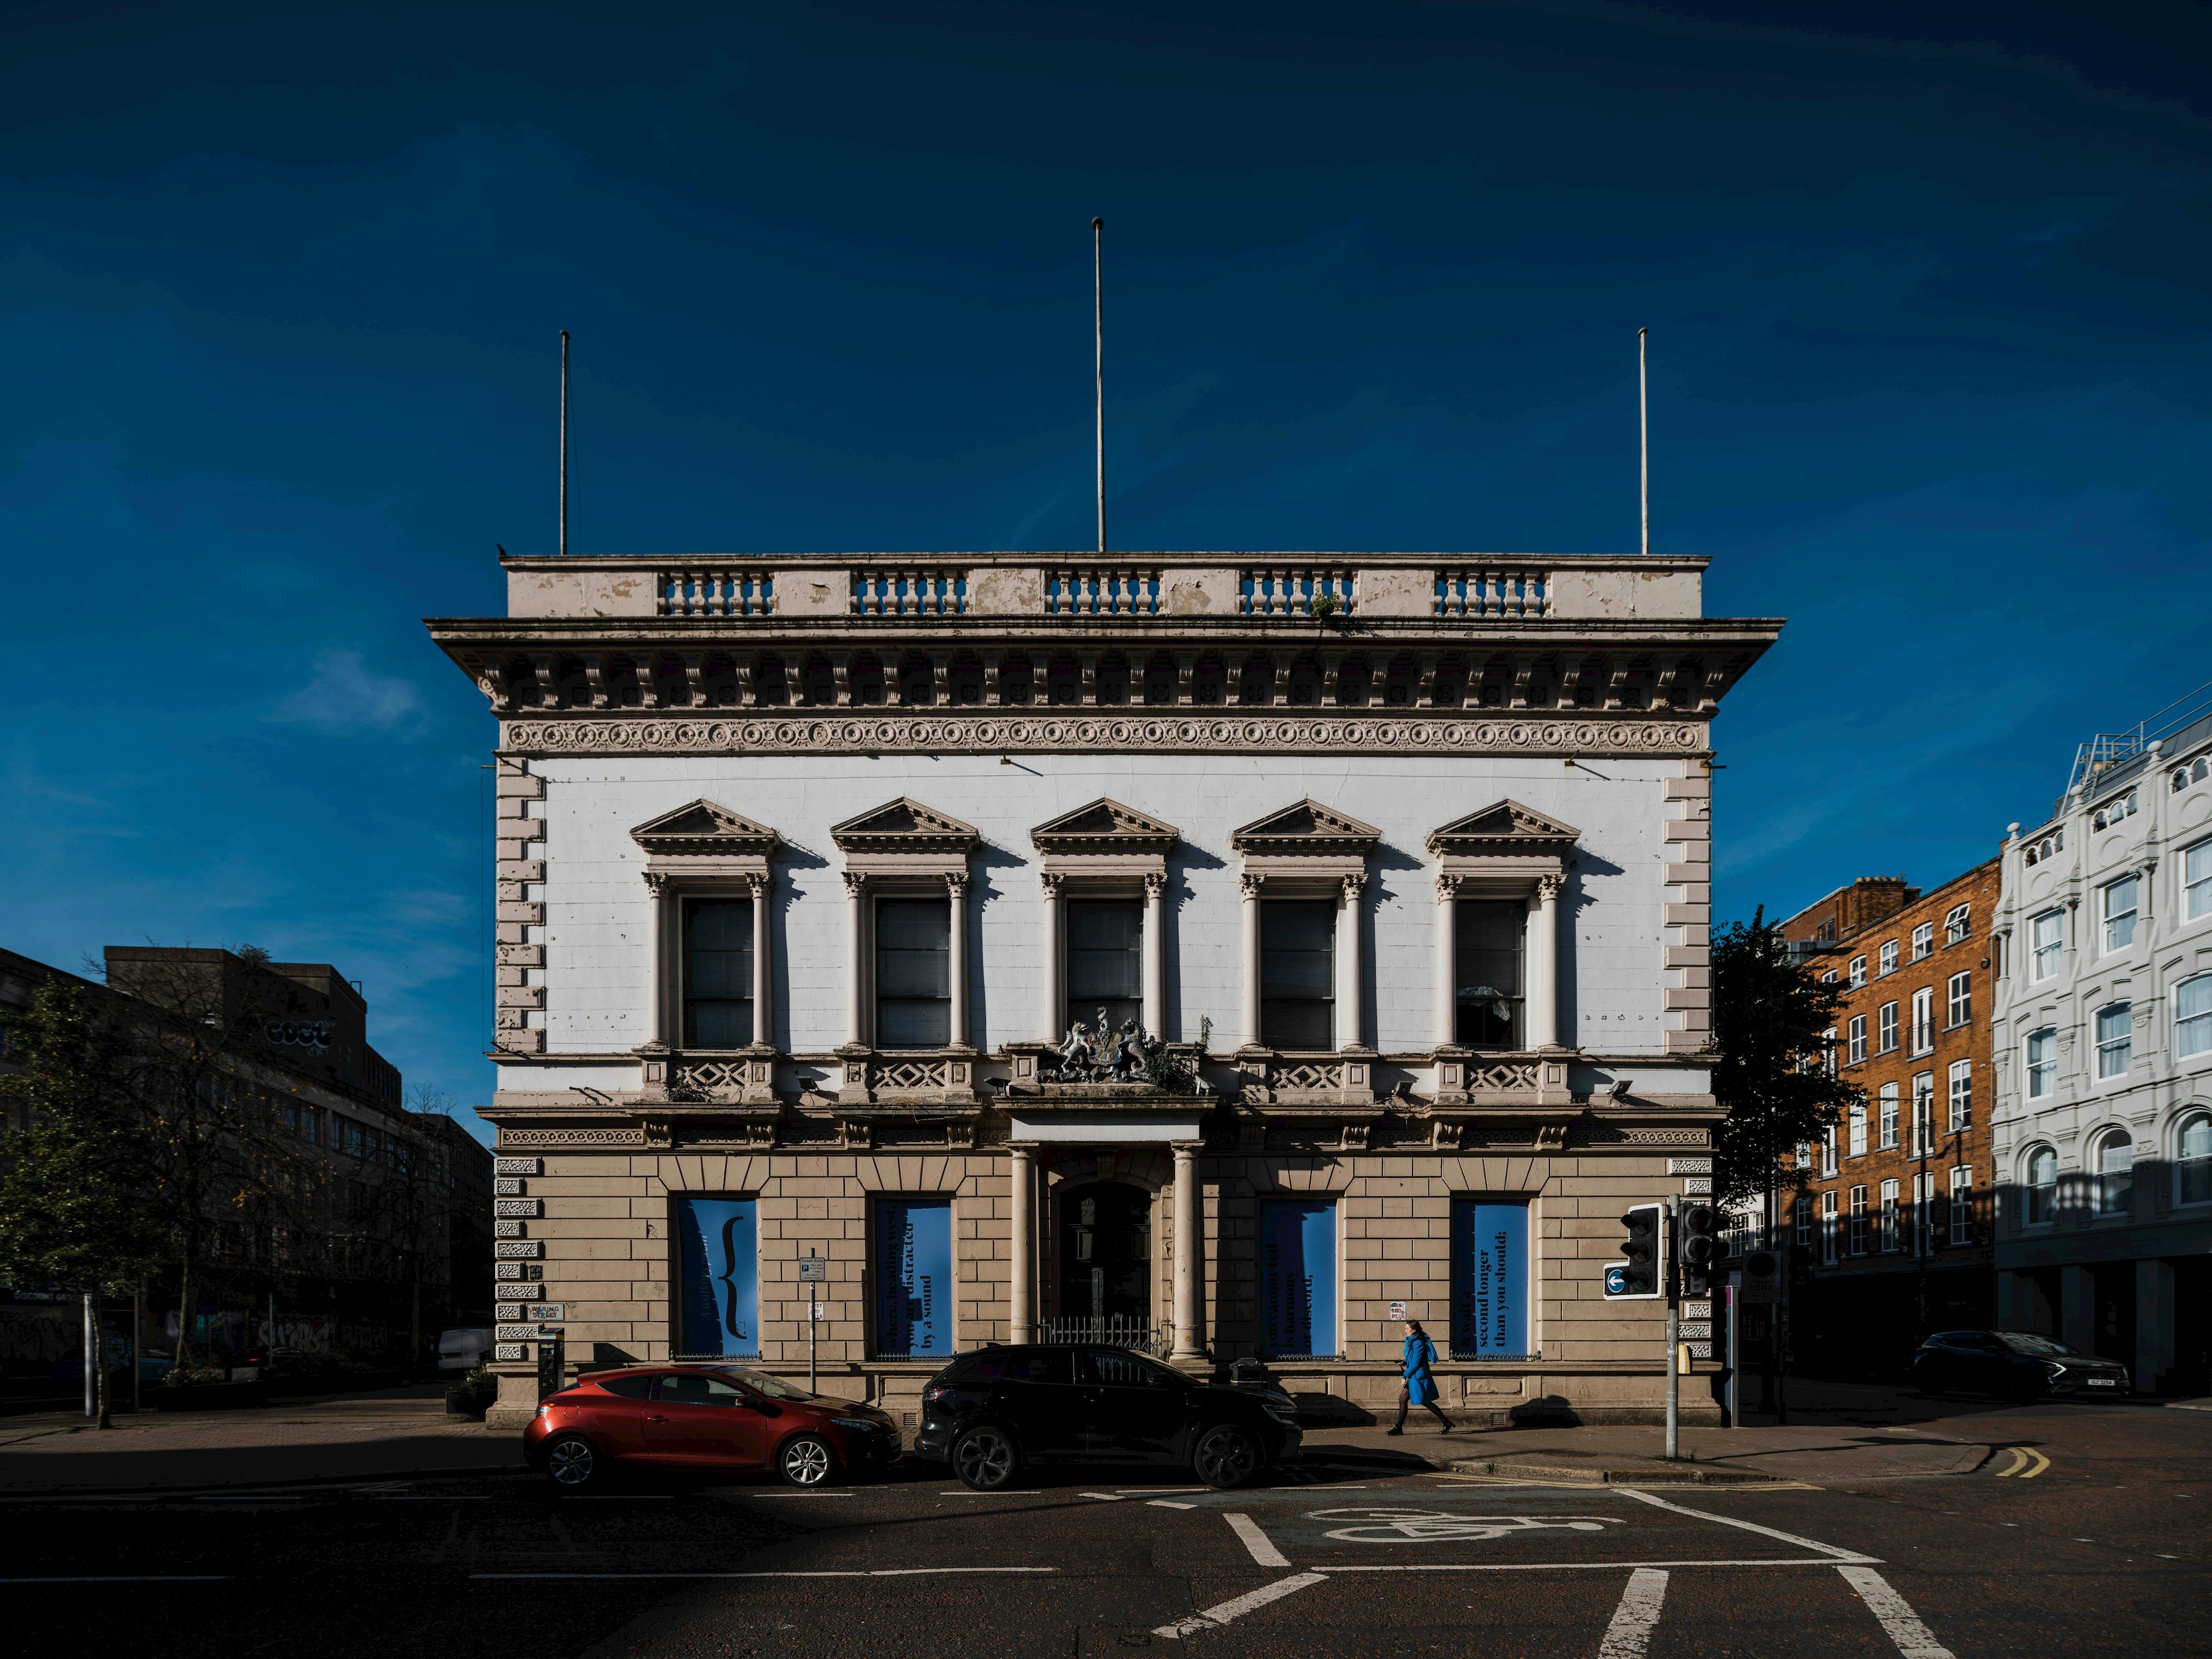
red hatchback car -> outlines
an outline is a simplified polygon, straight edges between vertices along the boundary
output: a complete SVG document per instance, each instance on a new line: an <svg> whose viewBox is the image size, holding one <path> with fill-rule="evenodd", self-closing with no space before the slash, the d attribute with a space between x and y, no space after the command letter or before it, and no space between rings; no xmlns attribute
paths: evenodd
<svg viewBox="0 0 2212 1659"><path fill-rule="evenodd" d="M615 1467L697 1471L773 1471L790 1486L817 1488L845 1475L882 1468L900 1456L900 1435L890 1416L873 1407L816 1395L788 1382L741 1365L710 1364L643 1366L592 1373L543 1401L524 1434L525 1458L560 1487L575 1491L604 1480Z"/></svg>

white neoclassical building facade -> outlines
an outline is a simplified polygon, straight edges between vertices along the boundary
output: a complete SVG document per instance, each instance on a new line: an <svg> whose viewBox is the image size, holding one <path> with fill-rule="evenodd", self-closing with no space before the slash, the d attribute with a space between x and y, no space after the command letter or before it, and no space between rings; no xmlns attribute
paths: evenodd
<svg viewBox="0 0 2212 1659"><path fill-rule="evenodd" d="M2055 815L2029 832L2013 824L2003 849L2002 897L1995 921L2006 969L1996 988L1991 1046L1996 1086L1993 1128L1999 1200L1996 1258L1999 1320L2128 1364L2139 1390L2203 1392L2212 1385L2212 716L2155 740L2087 749Z"/></svg>
<svg viewBox="0 0 2212 1659"><path fill-rule="evenodd" d="M1196 1368L1258 1355L1296 1389L1370 1401L1395 1395L1397 1309L1437 1336L1449 1405L1484 1413L1638 1417L1661 1401L1660 1307L1601 1295L1628 1205L1697 1186L1709 1171L1710 721L1779 624L1702 616L1702 561L1679 558L1162 555L507 559L509 615L428 624L498 717L498 1127L503 1358L520 1401L532 1343L559 1328L573 1362L726 1354L803 1370L810 1340L827 1387L906 1408L946 1354L984 1342L1110 1333Z"/></svg>

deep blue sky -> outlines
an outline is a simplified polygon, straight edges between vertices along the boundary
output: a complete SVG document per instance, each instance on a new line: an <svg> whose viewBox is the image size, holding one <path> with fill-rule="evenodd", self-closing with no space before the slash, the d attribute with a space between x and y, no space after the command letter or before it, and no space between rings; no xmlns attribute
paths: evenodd
<svg viewBox="0 0 2212 1659"><path fill-rule="evenodd" d="M576 335L574 551L1083 547L1090 533L1089 218L1109 221L1110 524L1121 548L1629 550L1635 541L1634 329L1652 328L1656 550L1711 555L1708 609L1791 621L1720 721L1719 915L1796 907L1861 872L1943 878L2050 807L2079 738L2131 723L2204 679L2212 439L2212 15L2201 8L1366 5L653 10L17 7L0 27L0 640L9 672L0 944L70 968L105 943L245 943L338 963L366 985L374 1042L416 1081L483 1098L479 767L494 732L478 695L428 646L417 619L500 609L494 549L550 550L556 330Z"/></svg>

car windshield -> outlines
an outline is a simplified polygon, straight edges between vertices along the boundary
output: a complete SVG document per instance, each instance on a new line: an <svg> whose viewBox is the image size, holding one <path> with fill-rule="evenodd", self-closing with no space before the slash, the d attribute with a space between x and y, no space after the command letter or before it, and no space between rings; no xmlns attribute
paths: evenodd
<svg viewBox="0 0 2212 1659"><path fill-rule="evenodd" d="M811 1392L777 1377L745 1368L731 1366L717 1368L720 1372L766 1397L779 1401L804 1401L817 1397Z"/></svg>
<svg viewBox="0 0 2212 1659"><path fill-rule="evenodd" d="M2035 1334L2012 1332L1996 1333L2000 1340L2016 1352L2035 1357L2073 1357L2078 1352L2061 1340Z"/></svg>

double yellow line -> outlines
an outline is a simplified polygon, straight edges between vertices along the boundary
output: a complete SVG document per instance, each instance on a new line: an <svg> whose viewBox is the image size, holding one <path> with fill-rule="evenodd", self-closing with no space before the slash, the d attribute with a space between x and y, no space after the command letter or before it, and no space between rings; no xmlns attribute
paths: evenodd
<svg viewBox="0 0 2212 1659"><path fill-rule="evenodd" d="M2051 1459L2039 1451L2022 1446L2011 1446L1999 1449L2012 1459L2008 1467L1992 1471L1996 1478L2018 1477L2023 1479L2033 1479L2046 1471L2051 1466Z"/></svg>

